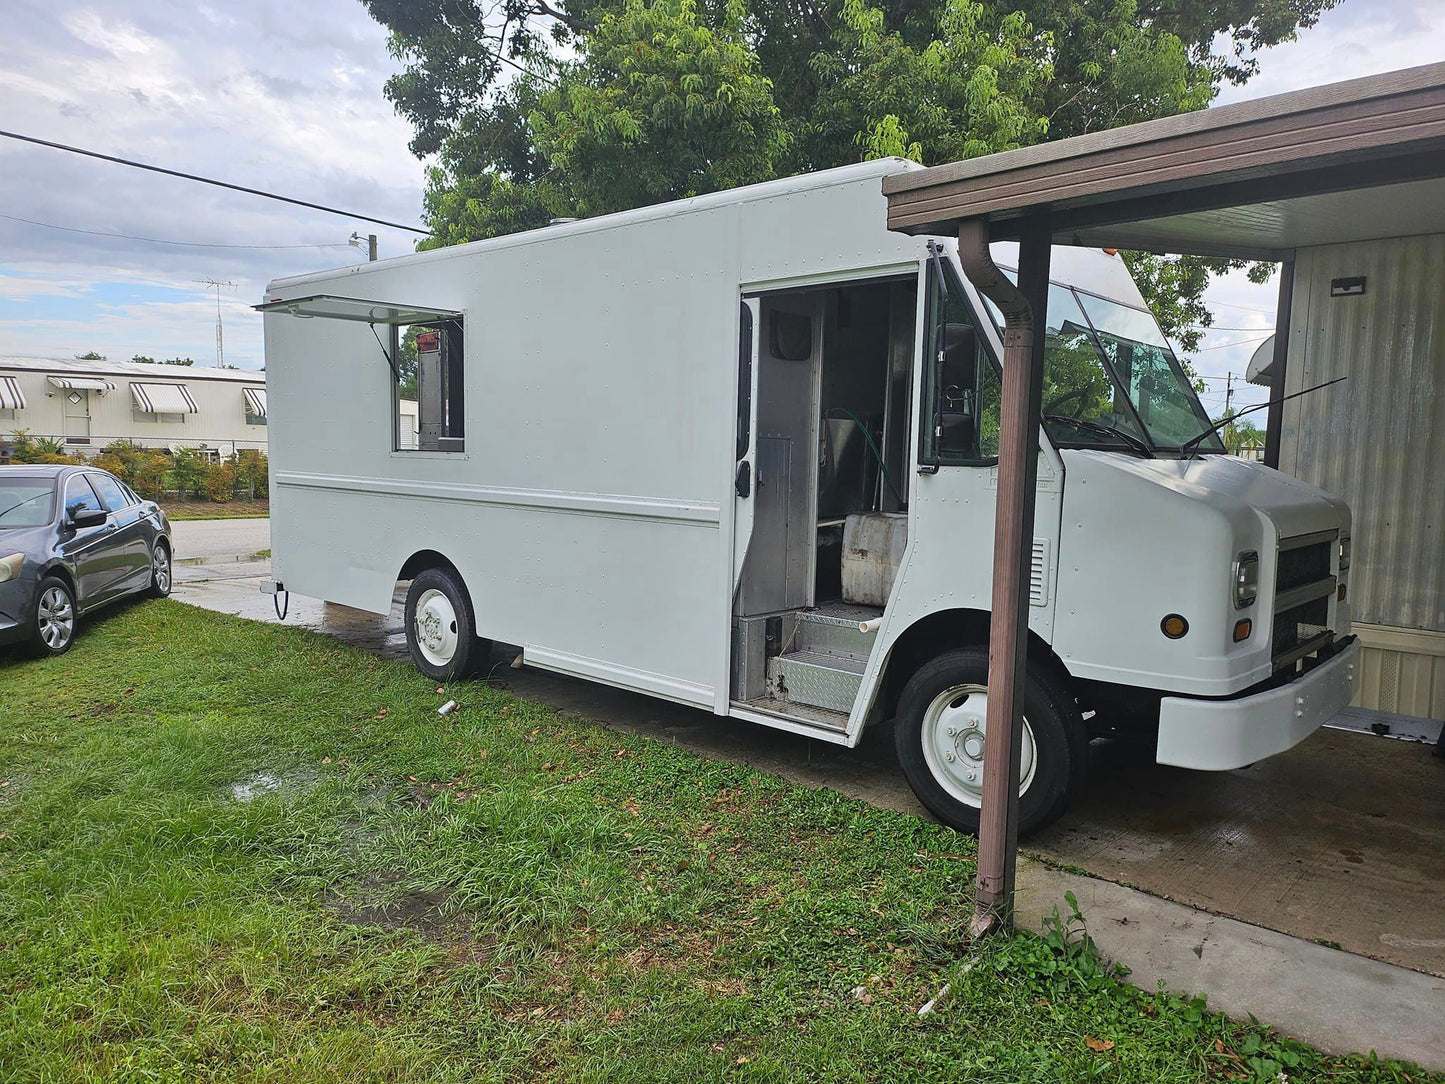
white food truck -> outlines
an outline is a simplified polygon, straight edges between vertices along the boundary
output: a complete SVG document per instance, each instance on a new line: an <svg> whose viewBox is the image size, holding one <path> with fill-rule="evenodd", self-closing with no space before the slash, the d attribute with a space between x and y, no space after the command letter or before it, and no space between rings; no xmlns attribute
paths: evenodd
<svg viewBox="0 0 1445 1084"><path fill-rule="evenodd" d="M893 720L902 769L927 808L956 828L976 829L981 797L1001 355L994 316L960 272L955 242L888 232L881 178L916 165L889 159L272 283L263 304L270 399L273 590L289 590L385 614L398 581L408 581L405 629L414 664L437 681L474 672L495 640L520 646L523 663L675 701L850 747L870 724ZM1351 513L1340 500L1262 465L1229 456L1119 256L1061 246L1054 253L1030 599L1031 654L1024 711L1019 825L1025 831L1058 816L1081 781L1093 735L1148 735L1162 764L1232 770L1291 747L1349 702L1356 656L1346 596ZM416 399L416 436L398 407Z"/></svg>

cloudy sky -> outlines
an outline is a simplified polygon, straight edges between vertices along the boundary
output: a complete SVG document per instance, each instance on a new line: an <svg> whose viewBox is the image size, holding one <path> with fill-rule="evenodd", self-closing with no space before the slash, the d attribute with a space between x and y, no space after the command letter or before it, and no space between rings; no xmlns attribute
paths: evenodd
<svg viewBox="0 0 1445 1084"><path fill-rule="evenodd" d="M242 2L7 0L6 33L0 39L0 128L274 191L396 222L419 223L423 168L408 152L409 126L394 116L380 89L396 66L385 50L385 35L356 0L250 0ZM0 139L0 352L64 357L94 349L112 358L188 356L214 364L216 293L195 281L209 278L237 284L220 290L227 362L253 369L263 365L259 316L249 311L271 277L365 259L345 242L352 232L378 232L383 257L411 250L408 233ZM1346 0L1296 43L1265 53L1259 77L1221 95L1224 102L1445 59L1445 6L1434 0ZM1196 368L1212 378L1206 397L1211 410L1222 409L1225 373L1240 372L1273 320L1274 286L1254 287L1240 276L1213 283L1209 295L1219 328L1207 337ZM162 244L93 233L189 242Z"/></svg>

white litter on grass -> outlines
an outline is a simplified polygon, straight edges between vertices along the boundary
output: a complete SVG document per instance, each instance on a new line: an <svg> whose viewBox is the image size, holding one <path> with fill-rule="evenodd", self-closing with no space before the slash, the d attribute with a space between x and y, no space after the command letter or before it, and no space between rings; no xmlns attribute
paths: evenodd
<svg viewBox="0 0 1445 1084"><path fill-rule="evenodd" d="M268 773L258 773L249 779L232 785L231 790L233 799L239 802L249 802L258 794L276 790L282 786L282 780L278 777Z"/></svg>
<svg viewBox="0 0 1445 1084"><path fill-rule="evenodd" d="M934 997L925 1003L918 1011L917 1016L927 1016L934 1012L940 1003L950 992L951 988L950 984L945 984ZM969 959L962 967L961 976L966 976L975 966L976 960Z"/></svg>
<svg viewBox="0 0 1445 1084"><path fill-rule="evenodd" d="M438 715L443 716L448 716L457 710L458 706L457 701L449 699L447 702L440 706L437 710Z"/></svg>

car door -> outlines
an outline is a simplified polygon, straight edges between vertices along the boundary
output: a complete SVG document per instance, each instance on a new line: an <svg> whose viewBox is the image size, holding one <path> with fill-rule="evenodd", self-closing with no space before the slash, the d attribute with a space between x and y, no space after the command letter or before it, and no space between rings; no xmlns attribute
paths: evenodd
<svg viewBox="0 0 1445 1084"><path fill-rule="evenodd" d="M79 609L85 610L102 603L117 593L117 585L124 574L125 561L109 543L116 530L108 515L105 521L94 526L76 527L68 526L76 511L94 511L105 512L105 508L84 474L70 475L66 482L61 516L68 535L57 547L71 565L77 588Z"/></svg>
<svg viewBox="0 0 1445 1084"><path fill-rule="evenodd" d="M142 510L139 504L131 499L124 487L111 475L99 471L85 475L109 514L109 520L113 528L105 544L121 560L115 590L125 592L143 589L149 584L151 571L151 558L147 525L142 522Z"/></svg>

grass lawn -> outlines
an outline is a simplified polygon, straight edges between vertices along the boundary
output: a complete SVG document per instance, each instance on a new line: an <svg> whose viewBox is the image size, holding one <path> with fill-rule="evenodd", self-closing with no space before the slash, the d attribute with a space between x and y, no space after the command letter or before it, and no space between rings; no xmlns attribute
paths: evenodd
<svg viewBox="0 0 1445 1084"><path fill-rule="evenodd" d="M160 502L171 520L229 519L240 518L264 518L269 516L269 502L265 500L238 500L222 503L207 501L166 499Z"/></svg>
<svg viewBox="0 0 1445 1084"><path fill-rule="evenodd" d="M1071 1081L1299 1080L1304 1081L1439 1081L1390 1063L1327 1056L1207 1012L1201 1003L1132 990L1102 973L1081 941L1018 935L966 955L973 843L936 825L564 716L481 683L456 684L444 695L412 670L303 631L243 622L169 601L123 607L87 627L71 655L46 662L0 659L0 1079L7 1081ZM916 1011L946 983L953 989L929 1017ZM454 716L435 713L447 695L463 704Z"/></svg>

